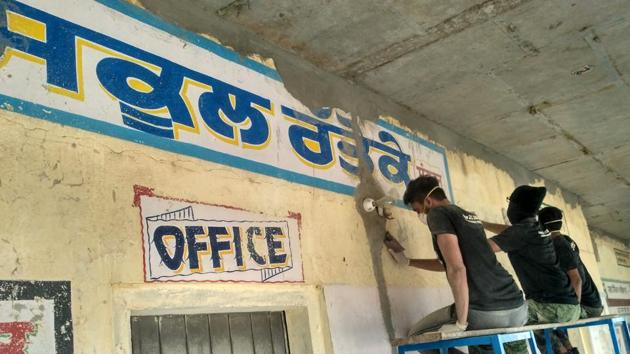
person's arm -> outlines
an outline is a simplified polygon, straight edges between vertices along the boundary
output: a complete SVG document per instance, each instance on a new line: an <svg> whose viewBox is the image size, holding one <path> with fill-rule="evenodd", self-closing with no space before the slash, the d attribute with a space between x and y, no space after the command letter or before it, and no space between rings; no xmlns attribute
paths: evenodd
<svg viewBox="0 0 630 354"><path fill-rule="evenodd" d="M404 248L395 240L387 240L386 243L389 252L395 261L399 264L405 266L409 266L431 271L443 272L445 269L442 263L437 259L409 259L405 256L404 252Z"/></svg>
<svg viewBox="0 0 630 354"><path fill-rule="evenodd" d="M525 242L523 237L514 228L513 226L507 228L503 231L495 236L491 237L487 241L492 251L496 253L499 252L504 252L508 253L522 248L527 247L527 243Z"/></svg>
<svg viewBox="0 0 630 354"><path fill-rule="evenodd" d="M494 253L501 252L502 250L494 240L490 239L487 240L487 241L490 247Z"/></svg>
<svg viewBox="0 0 630 354"><path fill-rule="evenodd" d="M457 323L464 326L467 326L467 319L469 303L469 291L467 281L467 274L459 246L457 236L453 234L439 234L437 237L437 243L446 264L446 268L447 278L454 296L457 316Z"/></svg>
<svg viewBox="0 0 630 354"><path fill-rule="evenodd" d="M509 227L509 225L500 224L487 222L486 221L482 221L483 227L487 230L496 234L502 233L503 231Z"/></svg>
<svg viewBox="0 0 630 354"><path fill-rule="evenodd" d="M409 259L409 266L415 267L421 269L432 271L441 272L445 271L444 265L437 259Z"/></svg>
<svg viewBox="0 0 630 354"><path fill-rule="evenodd" d="M582 279L576 267L573 269L569 270L568 269L567 274L570 280L572 286L576 294L578 302L579 304L581 301L582 283Z"/></svg>

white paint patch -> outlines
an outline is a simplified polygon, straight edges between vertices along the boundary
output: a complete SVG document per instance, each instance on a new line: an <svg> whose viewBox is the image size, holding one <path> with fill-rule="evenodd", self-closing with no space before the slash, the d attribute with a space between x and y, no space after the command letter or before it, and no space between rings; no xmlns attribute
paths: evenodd
<svg viewBox="0 0 630 354"><path fill-rule="evenodd" d="M339 354L380 354L392 352L383 318L381 311L377 287L357 287L341 285L331 285L324 288L325 297L334 353ZM388 292L391 305L392 320L397 337L406 337L406 333L413 324L436 309L453 303L452 296L449 288L424 289L420 288L390 288Z"/></svg>
<svg viewBox="0 0 630 354"><path fill-rule="evenodd" d="M370 287L356 287L340 285L333 285L324 287L324 294L326 302L334 354L381 354L391 352L391 347L388 343L386 330L381 313L377 289Z"/></svg>
<svg viewBox="0 0 630 354"><path fill-rule="evenodd" d="M392 318L396 337L406 337L410 328L421 319L435 310L451 304L454 302L450 288L447 287L443 288L394 288L388 289L388 293L392 309Z"/></svg>
<svg viewBox="0 0 630 354"><path fill-rule="evenodd" d="M630 282L619 281L605 280L603 283L605 292L608 299L617 299L630 300Z"/></svg>
<svg viewBox="0 0 630 354"><path fill-rule="evenodd" d="M54 300L37 299L35 300L22 300L0 301L0 323L6 324L11 323L29 323L32 327L32 331L27 331L25 348L24 352L31 354L51 354L56 353L55 346L54 307ZM7 344L11 342L10 336L2 336L3 341L0 344Z"/></svg>

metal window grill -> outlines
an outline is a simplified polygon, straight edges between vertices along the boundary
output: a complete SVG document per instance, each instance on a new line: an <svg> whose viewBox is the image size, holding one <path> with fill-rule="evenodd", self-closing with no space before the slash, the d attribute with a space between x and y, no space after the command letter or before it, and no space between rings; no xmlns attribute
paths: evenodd
<svg viewBox="0 0 630 354"><path fill-rule="evenodd" d="M253 312L249 313L234 313L187 315L132 316L131 320L132 342L132 354L289 354L285 316L284 312Z"/></svg>

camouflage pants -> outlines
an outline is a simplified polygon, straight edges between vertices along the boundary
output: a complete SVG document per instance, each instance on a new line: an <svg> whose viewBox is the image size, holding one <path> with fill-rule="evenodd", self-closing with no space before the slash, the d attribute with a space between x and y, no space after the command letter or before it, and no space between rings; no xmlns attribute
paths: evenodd
<svg viewBox="0 0 630 354"><path fill-rule="evenodd" d="M582 305L581 308L581 312L580 319L583 319L596 317L600 316L603 310L603 307L591 307Z"/></svg>
<svg viewBox="0 0 630 354"><path fill-rule="evenodd" d="M558 323L574 321L579 319L581 314L582 309L579 305L548 303L541 303L528 299L529 313L528 325L550 323ZM560 348L564 346L567 350L573 348L564 332L558 331L559 333L552 334L551 339L553 349L555 353L560 352ZM544 354L545 350L544 331L535 331L536 341L540 351Z"/></svg>
<svg viewBox="0 0 630 354"><path fill-rule="evenodd" d="M558 344L559 342L567 351L574 347L573 346L568 337L567 331L559 330L555 330L551 333L554 353L558 353L561 352L560 348ZM603 310L603 307L591 307L582 305L581 310L580 319L592 318L600 316Z"/></svg>

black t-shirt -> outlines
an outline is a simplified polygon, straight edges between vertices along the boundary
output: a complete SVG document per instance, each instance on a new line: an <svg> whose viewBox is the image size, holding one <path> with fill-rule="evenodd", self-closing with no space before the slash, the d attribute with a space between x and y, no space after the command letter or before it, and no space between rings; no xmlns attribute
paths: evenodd
<svg viewBox="0 0 630 354"><path fill-rule="evenodd" d="M555 252L553 243L549 233L541 229L535 218L529 218L508 228L492 239L503 251L507 252L508 256L525 292L525 297L543 303L577 304L577 298L566 273L561 269Z"/></svg>
<svg viewBox="0 0 630 354"><path fill-rule="evenodd" d="M561 267L565 272L577 268L582 280L582 291L581 304L590 307L602 307L601 300L597 289L591 277L580 258L579 253L579 249L574 241L568 235L561 235L552 237L557 256Z"/></svg>
<svg viewBox="0 0 630 354"><path fill-rule="evenodd" d="M469 308L484 311L492 311L516 308L524 302L522 293L509 273L501 266L487 241L485 232L481 223L475 214L466 211L455 205L446 205L430 209L427 218L427 222L433 238L433 246L441 262L446 265L437 243L437 237L442 234L453 234L457 237L460 250L466 270L469 293Z"/></svg>
<svg viewBox="0 0 630 354"><path fill-rule="evenodd" d="M552 236L553 245L557 256L560 268L565 272L567 272L570 270L578 268L579 262L579 257L577 253L572 250L572 245L568 241L568 240L561 236Z"/></svg>

